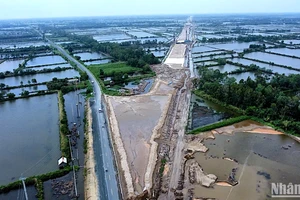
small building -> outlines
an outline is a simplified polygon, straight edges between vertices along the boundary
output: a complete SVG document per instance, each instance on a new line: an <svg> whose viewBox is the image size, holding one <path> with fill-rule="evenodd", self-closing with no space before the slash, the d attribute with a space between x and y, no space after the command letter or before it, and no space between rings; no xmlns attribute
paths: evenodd
<svg viewBox="0 0 300 200"><path fill-rule="evenodd" d="M74 79L70 79L69 78L68 83L78 83L79 81L79 79L75 78Z"/></svg>
<svg viewBox="0 0 300 200"><path fill-rule="evenodd" d="M66 157L62 157L58 160L58 164L59 168L65 168L63 167L67 166L67 158Z"/></svg>

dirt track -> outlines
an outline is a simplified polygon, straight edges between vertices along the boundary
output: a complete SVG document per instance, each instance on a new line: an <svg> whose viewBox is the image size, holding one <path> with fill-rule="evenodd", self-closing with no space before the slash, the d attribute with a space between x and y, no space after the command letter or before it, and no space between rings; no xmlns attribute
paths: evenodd
<svg viewBox="0 0 300 200"><path fill-rule="evenodd" d="M85 186L85 199L96 200L98 199L99 195L98 183L97 178L95 171L95 163L93 145L92 125L92 116L90 106L88 102L87 105L87 118L88 124L87 131L85 136L87 140L87 153L85 157L85 164L86 174L84 188Z"/></svg>

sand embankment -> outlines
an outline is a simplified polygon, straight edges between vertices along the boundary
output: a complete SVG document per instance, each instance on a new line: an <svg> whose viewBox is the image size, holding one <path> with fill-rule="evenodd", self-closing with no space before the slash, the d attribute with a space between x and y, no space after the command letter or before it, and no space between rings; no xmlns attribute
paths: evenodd
<svg viewBox="0 0 300 200"><path fill-rule="evenodd" d="M108 96L105 96L105 100L107 103L108 108L110 113L109 114L109 118L112 136L113 142L116 147L119 156L121 168L117 170L122 170L124 174L124 180L126 185L126 189L128 194L128 198L134 196L134 191L133 180L130 171L128 163L128 160L124 145L121 137L117 119L114 110L111 100Z"/></svg>
<svg viewBox="0 0 300 200"><path fill-rule="evenodd" d="M279 135L284 134L284 133L277 131L273 129L261 128L258 128L254 129L250 131L246 131L246 132L251 133L255 133L268 134Z"/></svg>
<svg viewBox="0 0 300 200"><path fill-rule="evenodd" d="M155 139L160 137L159 131L162 127L164 123L167 116L168 110L170 106L171 100L173 95L169 93L167 102L168 102L163 111L158 123L155 127L152 134L150 141L151 146L148 163L147 169L145 175L145 187L149 192L153 185L152 180L155 167L157 159L157 153L158 145L156 141L155 143Z"/></svg>

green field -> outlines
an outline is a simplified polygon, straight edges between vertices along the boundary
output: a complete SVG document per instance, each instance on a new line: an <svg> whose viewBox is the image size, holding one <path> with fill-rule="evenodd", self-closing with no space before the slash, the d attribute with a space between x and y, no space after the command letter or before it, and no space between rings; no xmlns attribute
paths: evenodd
<svg viewBox="0 0 300 200"><path fill-rule="evenodd" d="M101 68L104 72L104 76L110 76L114 73L113 72L117 73L130 74L135 72L139 72L143 70L141 68L137 68L129 66L125 63L121 62L116 62L118 63L110 63L106 64L92 65L87 68L94 74L100 75L100 70Z"/></svg>
<svg viewBox="0 0 300 200"><path fill-rule="evenodd" d="M110 95L120 95L119 91L118 90L125 86L124 85L124 84L132 81L138 81L145 78L149 78L155 76L155 73L150 71L150 72L145 73L144 69L140 68L132 67L123 62L118 62L116 63L110 63L106 64L92 65L87 67L94 75L97 79L104 93ZM110 85L109 81L103 81L102 77L115 77L116 75L117 74L121 75L118 80L114 80L115 83L112 85ZM123 75L128 74L132 74L136 72L140 72L140 75L133 77L123 77ZM100 78L100 69L102 69L104 73L104 75ZM113 76L113 72L115 73ZM109 88L106 87L109 86Z"/></svg>

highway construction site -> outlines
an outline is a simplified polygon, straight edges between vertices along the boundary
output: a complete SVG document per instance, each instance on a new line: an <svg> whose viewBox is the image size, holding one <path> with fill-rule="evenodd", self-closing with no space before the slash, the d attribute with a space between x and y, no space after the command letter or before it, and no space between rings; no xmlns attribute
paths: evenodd
<svg viewBox="0 0 300 200"><path fill-rule="evenodd" d="M155 199L162 198L167 195L166 198L173 199L176 194L175 189L181 181L181 173L180 168L182 161L182 152L184 145L184 137L188 116L191 93L191 85L189 69L184 66L184 62L186 58L187 44L175 43L171 49L165 63L158 65L152 66L152 70L156 72L156 79L149 93L141 95L123 97L111 96L106 96L112 135L121 187L121 191L124 199L138 199L144 197ZM191 26L185 26L179 38L181 38L182 34L186 35Z"/></svg>

